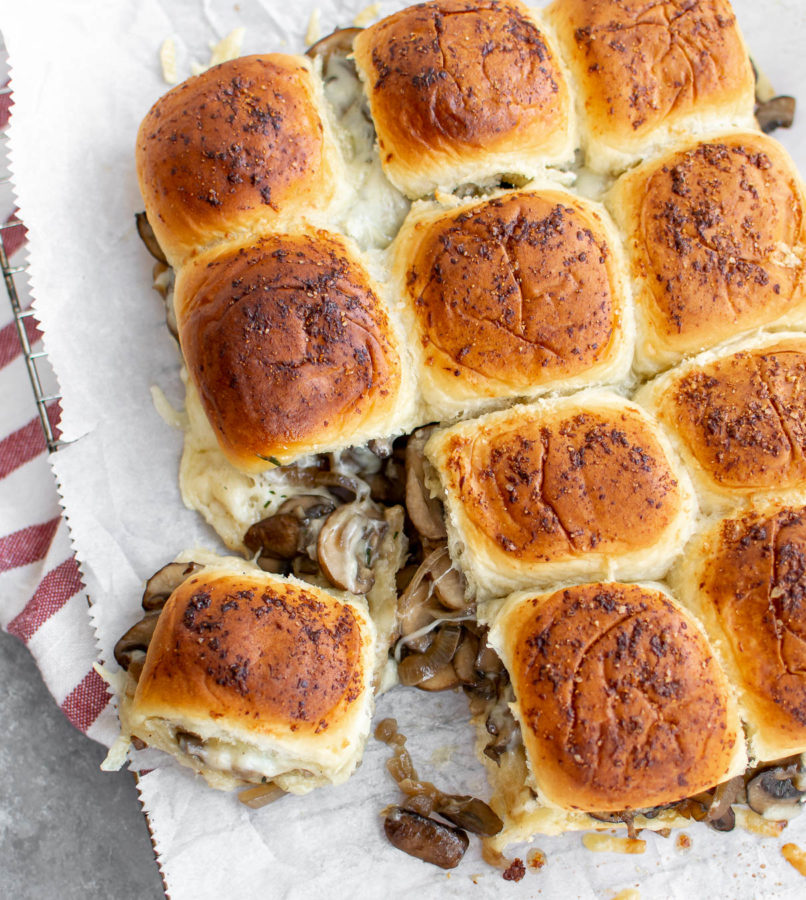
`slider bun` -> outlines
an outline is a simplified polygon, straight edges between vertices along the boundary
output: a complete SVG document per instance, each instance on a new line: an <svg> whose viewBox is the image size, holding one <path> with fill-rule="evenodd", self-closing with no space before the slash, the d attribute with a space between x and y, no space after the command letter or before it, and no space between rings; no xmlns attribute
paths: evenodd
<svg viewBox="0 0 806 900"><path fill-rule="evenodd" d="M744 771L746 758L739 716L729 684L698 624L658 585L601 583L576 586L548 594L522 593L509 597L496 617L488 638L509 671L516 699L512 708L520 724L533 784L540 800L548 805L573 810L608 812L650 808L684 799Z"/></svg>
<svg viewBox="0 0 806 900"><path fill-rule="evenodd" d="M558 44L576 86L582 140L588 166L598 172L621 171L637 159L651 155L672 138L735 127L754 128L755 79L749 56L729 0L674 0L670 3L653 5L637 0L556 0L544 13L556 31Z"/></svg>
<svg viewBox="0 0 806 900"><path fill-rule="evenodd" d="M451 556L460 565L479 599L503 596L514 590L581 578L620 578L626 580L661 577L692 533L697 509L689 479L659 427L639 407L610 392L599 390L513 408L434 433L424 451L435 472L428 480L432 492L444 498Z"/></svg>
<svg viewBox="0 0 806 900"><path fill-rule="evenodd" d="M539 173L545 165L572 161L576 144L576 125L565 76L543 26L538 24L535 13L516 0L440 0L403 9L359 33L354 42L355 60L367 94L378 137L381 162L390 181L412 198L426 195L438 187L450 189L466 182L485 183L506 172L528 177Z"/></svg>
<svg viewBox="0 0 806 900"><path fill-rule="evenodd" d="M294 234L277 234L249 242L218 247L195 258L178 273L175 296L180 341L190 375L224 453L235 466L247 471L270 468L272 458L284 463L306 453L323 452L410 430L413 389L402 390L404 375L395 328L379 298L379 290L362 265L354 244L335 234L311 230Z"/></svg>
<svg viewBox="0 0 806 900"><path fill-rule="evenodd" d="M704 509L713 510L771 493L806 489L806 335L799 333L781 333L750 338L701 355L648 383L634 397L662 422L686 463Z"/></svg>
<svg viewBox="0 0 806 900"><path fill-rule="evenodd" d="M806 257L806 213L803 184L788 154L776 141L761 134L732 133L698 144L685 144L619 178L605 202L624 233L634 285L637 326L636 367L643 372L655 372L678 362L681 358L764 325L806 326L806 292L804 288L804 261Z"/></svg>
<svg viewBox="0 0 806 900"><path fill-rule="evenodd" d="M632 310L620 240L603 208L553 186L537 190L500 192L481 203L473 200L447 212L434 204L417 204L407 218L395 245L394 274L421 357L421 388L432 418L443 419L483 409L499 398L533 397L553 389L566 391L626 377L634 354Z"/></svg>
<svg viewBox="0 0 806 900"><path fill-rule="evenodd" d="M136 146L137 173L150 224L169 261L176 268L190 254L218 240L277 227L289 220L329 207L343 178L338 148L325 126L320 84L312 73L309 59L275 53L230 60L184 82L159 99L141 123Z"/></svg>
<svg viewBox="0 0 806 900"><path fill-rule="evenodd" d="M732 683L736 686L749 734L751 756L760 761L770 761L806 751L806 505L806 493L794 505L759 503L738 517L720 520L687 546L683 564L673 574L679 596L705 625L713 644L720 650Z"/></svg>
<svg viewBox="0 0 806 900"><path fill-rule="evenodd" d="M214 787L228 788L267 778L294 792L303 793L320 783L345 781L356 765L368 732L371 713L374 642L374 627L362 606L336 598L318 587L254 570L212 566L187 579L169 598L158 621L126 720L129 732L202 773ZM184 731L205 744L204 751L184 751L178 742ZM225 759L221 772L213 761ZM232 761L242 764L232 772Z"/></svg>

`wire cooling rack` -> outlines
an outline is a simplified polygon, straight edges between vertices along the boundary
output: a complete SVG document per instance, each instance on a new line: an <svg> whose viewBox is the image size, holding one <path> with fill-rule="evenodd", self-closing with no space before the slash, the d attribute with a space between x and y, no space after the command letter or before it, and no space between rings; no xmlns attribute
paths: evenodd
<svg viewBox="0 0 806 900"><path fill-rule="evenodd" d="M14 229L22 229L23 223L16 211L0 225L0 267L11 307L39 417L49 452L55 452L66 443L60 439L59 433L51 418L53 404L61 399L60 394L47 391L45 384L55 383L45 351L32 349L30 334L34 331L30 326L36 323L35 314L26 302L29 296L27 262L13 266L9 260L8 238ZM8 139L8 123L0 132L0 140L3 146L0 155L0 193L6 206L10 207L13 199L7 147ZM7 84L0 88L0 98L7 104L11 96L12 88ZM0 42L0 68L8 71L5 48Z"/></svg>

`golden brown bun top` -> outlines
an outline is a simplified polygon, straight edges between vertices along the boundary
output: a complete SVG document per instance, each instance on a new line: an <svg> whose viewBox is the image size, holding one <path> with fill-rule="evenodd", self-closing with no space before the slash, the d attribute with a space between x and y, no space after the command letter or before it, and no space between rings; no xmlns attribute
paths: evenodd
<svg viewBox="0 0 806 900"><path fill-rule="evenodd" d="M314 587L306 588L267 577L202 572L184 582L169 599L161 612L138 685L134 703L142 710L171 708L177 717L198 715L214 720L224 718L226 725L257 733L274 734L290 731L301 737L318 734L341 723L364 692L372 672L365 672L362 663L363 646L367 639L354 609Z"/></svg>
<svg viewBox="0 0 806 900"><path fill-rule="evenodd" d="M608 355L620 318L616 263L599 221L569 194L556 191L508 194L461 212L443 216L424 229L406 274L407 288L422 330L426 366L438 366L455 377L495 379L526 390L538 383L584 371Z"/></svg>
<svg viewBox="0 0 806 900"><path fill-rule="evenodd" d="M806 337L786 339L763 348L738 352L698 367L670 385L658 405L658 416L676 431L704 474L722 488L782 490L806 485Z"/></svg>
<svg viewBox="0 0 806 900"><path fill-rule="evenodd" d="M149 221L162 248L175 266L187 253L259 220L270 220L286 212L320 207L332 192L327 183L329 168L325 159L325 142L308 61L301 57L270 54L228 61L184 82L157 101L143 121L137 138L137 171Z"/></svg>
<svg viewBox="0 0 806 900"><path fill-rule="evenodd" d="M764 707L761 720L767 741L779 740L787 744L806 745L806 507L785 507L774 512L754 512L743 517L722 521L701 575L700 602L709 606L717 618L739 670L745 687Z"/></svg>
<svg viewBox="0 0 806 900"><path fill-rule="evenodd" d="M734 134L678 151L625 176L633 186L626 201L630 208L628 236L634 244L634 274L645 279L645 308L660 343L684 352L709 346L743 330L772 321L803 300L804 260L791 254L806 242L803 198L797 174L781 145L762 135Z"/></svg>
<svg viewBox="0 0 806 900"><path fill-rule="evenodd" d="M503 146L521 131L537 127L549 131L566 125L567 86L557 63L527 9L517 0L442 0L411 6L384 19L359 34L354 45L356 58L365 72L383 162L392 163L396 155L415 161L419 154L455 153L467 148L489 150Z"/></svg>
<svg viewBox="0 0 806 900"><path fill-rule="evenodd" d="M571 66L577 76L592 129L616 142L634 143L655 128L704 108L732 103L735 97L753 93L754 75L729 0L669 0L663 3L648 3L644 0L556 0L549 12Z"/></svg>
<svg viewBox="0 0 806 900"><path fill-rule="evenodd" d="M705 638L693 621L660 591L643 586L610 583L584 585L541 596L527 597L507 610L496 624L497 639L507 646L506 656L522 723L524 741L537 784L549 800L561 806L589 811L615 811L646 808L681 800L724 780L736 756L738 723L725 678Z"/></svg>
<svg viewBox="0 0 806 900"><path fill-rule="evenodd" d="M461 427L447 439L442 455L441 475L448 492L457 495L463 513L484 538L509 558L531 563L565 559L589 552L618 554L656 545L659 535L674 523L684 503L668 459L646 417L631 407L598 409L593 405L590 410L534 414L517 408L511 413L517 419L500 425L493 422L472 428Z"/></svg>
<svg viewBox="0 0 806 900"><path fill-rule="evenodd" d="M284 462L299 454L348 444L357 433L372 438L371 423L392 409L401 380L400 366L388 317L382 308L366 272L356 262L343 238L321 232L303 235L275 235L247 245L230 246L195 259L181 272L175 292L181 345L189 371L224 452L243 469L266 469L269 456ZM384 420L378 430L390 427Z"/></svg>

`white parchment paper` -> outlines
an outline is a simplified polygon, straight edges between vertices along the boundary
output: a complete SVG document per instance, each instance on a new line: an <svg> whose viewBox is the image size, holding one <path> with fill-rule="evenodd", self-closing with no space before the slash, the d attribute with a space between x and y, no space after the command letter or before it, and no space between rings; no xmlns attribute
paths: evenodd
<svg viewBox="0 0 806 900"><path fill-rule="evenodd" d="M197 544L223 549L210 529L182 505L175 483L182 437L163 422L152 406L149 388L158 383L178 406L181 401L178 354L163 324L161 303L150 287L151 262L135 234L134 212L142 208L134 173L133 150L137 126L152 103L166 91L158 61L158 49L166 36L175 38L180 79L190 74L190 61L207 62L210 45L239 25L246 28L243 52L300 51L312 9L320 8L322 32L351 23L363 0L209 0L42 3L0 2L0 25L10 52L14 93L12 156L17 195L28 229L33 286L46 343L63 392L63 433L72 443L52 459L90 596L101 658L110 658L114 641L137 617L143 580L180 550ZM649 836L644 856L593 855L582 848L580 835L536 839L549 858L546 868L512 885L481 861L475 841L459 869L447 874L393 850L384 840L379 810L397 799L397 789L383 768L389 749L370 738L363 766L348 784L252 812L155 753L141 755L136 767L153 769L139 783L172 900L237 897L493 897L503 893L516 897L610 897L626 887L640 887L642 897L804 897L806 882L780 856L780 840L763 841L739 831L724 837L699 827L690 830L692 849L677 850L675 840ZM449 790L486 796L484 775L472 752L464 698L398 689L380 699L378 715L396 715L422 774ZM797 127L777 134L806 172L806 4L801 0L734 0L747 41L779 92L796 94L802 103ZM806 844L806 815L786 830L784 839ZM108 743L116 736L110 719L95 734ZM384 15L405 4L385 1L378 6Z"/></svg>

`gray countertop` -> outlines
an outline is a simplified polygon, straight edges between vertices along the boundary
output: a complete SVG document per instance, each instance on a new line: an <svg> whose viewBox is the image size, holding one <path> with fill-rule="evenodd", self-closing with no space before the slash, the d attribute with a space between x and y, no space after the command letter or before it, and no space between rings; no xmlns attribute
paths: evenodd
<svg viewBox="0 0 806 900"><path fill-rule="evenodd" d="M70 724L49 693L29 652L19 640L0 632L0 719L3 725L0 754L0 895L17 900L74 900L129 898L163 898L164 894L145 819L141 811L133 776L129 772L105 773L98 769L106 750L83 735Z"/></svg>

